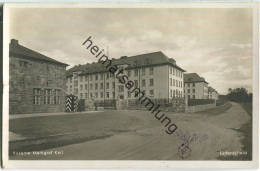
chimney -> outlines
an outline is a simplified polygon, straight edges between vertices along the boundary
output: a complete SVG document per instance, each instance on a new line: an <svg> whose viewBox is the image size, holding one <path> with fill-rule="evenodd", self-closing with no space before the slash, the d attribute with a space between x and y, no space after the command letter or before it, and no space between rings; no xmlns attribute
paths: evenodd
<svg viewBox="0 0 260 171"><path fill-rule="evenodd" d="M11 39L11 45L14 45L15 46L19 44L18 42L19 41L15 39Z"/></svg>

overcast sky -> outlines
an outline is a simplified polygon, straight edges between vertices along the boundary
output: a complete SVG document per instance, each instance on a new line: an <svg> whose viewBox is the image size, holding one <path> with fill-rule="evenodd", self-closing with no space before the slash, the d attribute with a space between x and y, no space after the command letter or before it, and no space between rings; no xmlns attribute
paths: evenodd
<svg viewBox="0 0 260 171"><path fill-rule="evenodd" d="M214 88L220 93L226 93L228 88L244 87L252 92L252 10L244 8L230 9L198 9L192 8L183 9L179 8L171 9L28 9L12 9L10 15L10 38L18 39L20 44L44 54L55 59L66 63L71 66L97 61L81 44L88 36L93 36L92 40L100 47L108 51L110 58L117 58L121 56L128 56L157 51L161 51L167 56L175 59L178 65L188 72L195 72L206 79L211 84L208 84Z"/></svg>

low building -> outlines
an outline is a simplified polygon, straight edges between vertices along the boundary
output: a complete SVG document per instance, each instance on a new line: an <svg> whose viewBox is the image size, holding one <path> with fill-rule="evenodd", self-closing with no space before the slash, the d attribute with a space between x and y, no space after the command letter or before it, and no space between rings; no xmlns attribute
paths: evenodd
<svg viewBox="0 0 260 171"><path fill-rule="evenodd" d="M176 97L184 97L183 90L183 72L186 71L177 65L175 60L166 56L161 52L150 53L128 57L124 56L118 59L112 59L112 64L124 69L124 74L128 76L129 80L133 81L136 87L141 89L147 97L159 99L170 99ZM102 63L94 63L90 64L80 65L75 66L67 71L67 94L72 94L77 96L81 99L110 100L113 99L136 99L135 95L128 90L124 85L120 83L116 77L106 69Z"/></svg>
<svg viewBox="0 0 260 171"><path fill-rule="evenodd" d="M184 90L185 98L192 99L208 99L208 82L206 82L204 78L199 76L197 73L186 73L188 74L184 74Z"/></svg>
<svg viewBox="0 0 260 171"><path fill-rule="evenodd" d="M218 100L218 93L214 88L210 87L208 87L208 93L209 99L213 99Z"/></svg>
<svg viewBox="0 0 260 171"><path fill-rule="evenodd" d="M66 68L67 64L60 62L25 47L19 44L18 40L12 39L9 48L9 61L10 65L9 74L9 113L12 114L33 113L52 112L61 112L65 110L65 99L66 91L65 93L66 83Z"/></svg>

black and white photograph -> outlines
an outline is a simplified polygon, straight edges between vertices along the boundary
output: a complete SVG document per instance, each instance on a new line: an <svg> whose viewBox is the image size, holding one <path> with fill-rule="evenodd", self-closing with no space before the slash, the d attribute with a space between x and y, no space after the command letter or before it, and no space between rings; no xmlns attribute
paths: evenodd
<svg viewBox="0 0 260 171"><path fill-rule="evenodd" d="M258 97L258 85L253 74L259 74L254 65L258 62L258 47L255 40L255 11L253 6L229 7L193 7L149 6L132 7L107 5L86 7L60 6L18 6L5 6L8 22L5 27L8 32L4 36L7 50L4 66L7 70L8 90L6 98L8 98L7 120L7 143L5 148L7 161L35 162L40 161L118 161L118 163L126 161L201 161L205 162L218 161L226 161L254 162L258 157L258 146L253 147L253 136L258 127L258 110L254 105L254 97Z"/></svg>

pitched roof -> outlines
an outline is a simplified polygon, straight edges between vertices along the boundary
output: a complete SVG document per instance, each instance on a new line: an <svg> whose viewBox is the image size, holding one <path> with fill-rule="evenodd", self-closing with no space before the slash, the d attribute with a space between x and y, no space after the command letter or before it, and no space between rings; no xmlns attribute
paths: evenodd
<svg viewBox="0 0 260 171"><path fill-rule="evenodd" d="M202 82L209 83L207 82L206 82L204 78L199 76L197 73L186 73L188 74L184 74L184 82L187 83L198 82Z"/></svg>
<svg viewBox="0 0 260 171"><path fill-rule="evenodd" d="M133 56L128 57L126 56L122 56L121 58L117 59L112 58L112 64L110 65L127 65L126 69L139 68L139 67L152 66L157 65L168 64L184 72L186 71L180 67L176 65L176 61L174 59L170 58L165 55L160 51L159 51L157 52L156 52L144 54ZM73 72L78 71L82 71L82 74L92 73L107 72L107 70L103 64L99 63L91 63L93 64L77 65L67 71L67 76L71 76Z"/></svg>
<svg viewBox="0 0 260 171"><path fill-rule="evenodd" d="M9 47L9 55L10 55L18 57L28 58L34 60L38 60L53 63L57 64L62 65L68 66L68 64L60 62L44 55L23 46L18 43L18 40L12 39L10 44Z"/></svg>
<svg viewBox="0 0 260 171"><path fill-rule="evenodd" d="M214 92L218 93L215 89L209 86L208 89L209 92Z"/></svg>

